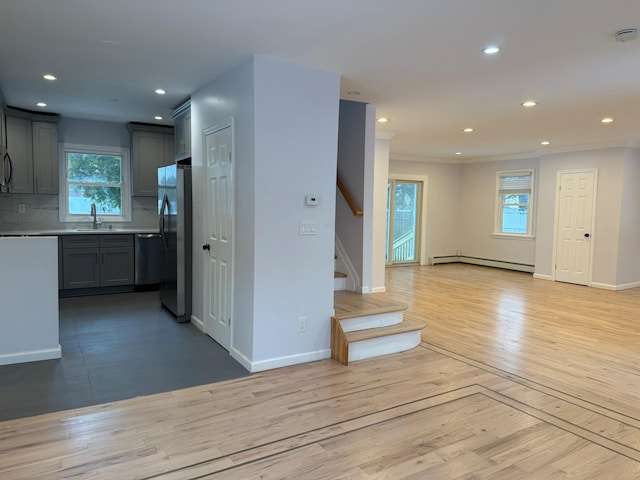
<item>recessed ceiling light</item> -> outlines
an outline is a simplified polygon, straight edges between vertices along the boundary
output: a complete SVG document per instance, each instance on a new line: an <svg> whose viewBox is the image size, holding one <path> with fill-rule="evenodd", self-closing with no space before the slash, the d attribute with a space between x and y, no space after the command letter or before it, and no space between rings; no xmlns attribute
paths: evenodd
<svg viewBox="0 0 640 480"><path fill-rule="evenodd" d="M46 74L42 76L46 80L53 81L57 80L57 77L51 74Z"/></svg>
<svg viewBox="0 0 640 480"><path fill-rule="evenodd" d="M385 117L381 117L377 119L377 122L382 123L386 123L390 120L389 119Z"/></svg>
<svg viewBox="0 0 640 480"><path fill-rule="evenodd" d="M358 91L350 91L346 93L349 95L355 96L360 95L360 92Z"/></svg>
<svg viewBox="0 0 640 480"><path fill-rule="evenodd" d="M35 104L39 107L43 108L47 106L48 105L44 102L38 102Z"/></svg>
<svg viewBox="0 0 640 480"><path fill-rule="evenodd" d="M155 93L159 95L163 95L167 93L166 92L164 89L159 88L155 90Z"/></svg>
<svg viewBox="0 0 640 480"><path fill-rule="evenodd" d="M550 142L548 141L543 141L541 142L540 143L540 144L545 146L550 145Z"/></svg>
<svg viewBox="0 0 640 480"><path fill-rule="evenodd" d="M500 50L500 48L496 46L488 46L482 51L486 54L489 55L493 55L497 54Z"/></svg>
<svg viewBox="0 0 640 480"><path fill-rule="evenodd" d="M465 128L463 131L463 132L468 133L470 133L474 131L474 129L469 127L470 128Z"/></svg>
<svg viewBox="0 0 640 480"><path fill-rule="evenodd" d="M458 156L462 155L462 152L455 152L455 155Z"/></svg>
<svg viewBox="0 0 640 480"><path fill-rule="evenodd" d="M163 120L163 117L161 116L155 116L154 119L157 120Z"/></svg>
<svg viewBox="0 0 640 480"><path fill-rule="evenodd" d="M601 118L601 123L605 123L606 124L611 123L615 120L614 119L610 117L606 117L602 119Z"/></svg>
<svg viewBox="0 0 640 480"><path fill-rule="evenodd" d="M528 108L533 107L537 105L537 102L536 102L532 100L528 100L530 101L526 101L521 104L524 107Z"/></svg>

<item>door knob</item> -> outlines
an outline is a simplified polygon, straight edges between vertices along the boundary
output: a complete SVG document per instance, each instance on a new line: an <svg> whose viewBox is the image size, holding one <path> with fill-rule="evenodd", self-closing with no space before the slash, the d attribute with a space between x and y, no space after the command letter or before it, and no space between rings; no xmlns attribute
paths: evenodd
<svg viewBox="0 0 640 480"><path fill-rule="evenodd" d="M585 238L589 238L590 236L590 234L589 233L585 233L584 236Z"/></svg>
<svg viewBox="0 0 640 480"><path fill-rule="evenodd" d="M202 246L202 249L205 250L210 250L210 245L208 244L206 244Z"/></svg>

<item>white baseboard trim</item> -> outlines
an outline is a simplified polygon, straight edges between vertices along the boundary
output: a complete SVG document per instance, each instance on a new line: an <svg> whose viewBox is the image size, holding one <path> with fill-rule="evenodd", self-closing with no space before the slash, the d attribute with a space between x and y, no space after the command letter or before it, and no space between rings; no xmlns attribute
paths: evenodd
<svg viewBox="0 0 640 480"><path fill-rule="evenodd" d="M512 262L497 260L463 256L444 256L442 257L433 257L432 262L433 265L448 263L462 263L482 266L486 266L529 273L534 273L534 265L523 264Z"/></svg>
<svg viewBox="0 0 640 480"><path fill-rule="evenodd" d="M202 320L201 320L197 317L193 315L191 317L191 323L197 328L201 331L204 332L204 324Z"/></svg>
<svg viewBox="0 0 640 480"><path fill-rule="evenodd" d="M62 350L59 344L56 348L22 352L0 355L0 365L5 365L29 362L61 358L62 354Z"/></svg>
<svg viewBox="0 0 640 480"><path fill-rule="evenodd" d="M331 353L330 349L326 349L317 351L264 360L253 362L248 362L248 365L234 356L234 358L252 373L305 363L331 358Z"/></svg>
<svg viewBox="0 0 640 480"><path fill-rule="evenodd" d="M596 282L592 282L590 287L601 289L612 291L618 291L627 289L640 287L640 282L636 282L625 284L616 285L606 284Z"/></svg>
<svg viewBox="0 0 640 480"><path fill-rule="evenodd" d="M640 287L640 282L633 282L631 283L624 284L618 285L616 286L616 290L623 290L627 289Z"/></svg>
<svg viewBox="0 0 640 480"><path fill-rule="evenodd" d="M382 286L384 287L373 287L371 290L371 291L373 294L378 293L385 293L386 291L386 287Z"/></svg>
<svg viewBox="0 0 640 480"><path fill-rule="evenodd" d="M533 278L538 279L550 281L553 281L554 279L552 275L546 275L542 274L534 273Z"/></svg>
<svg viewBox="0 0 640 480"><path fill-rule="evenodd" d="M363 294L371 294L372 292L371 288L366 286L361 286L356 288L356 293Z"/></svg>
<svg viewBox="0 0 640 480"><path fill-rule="evenodd" d="M251 362L246 356L236 349L232 348L230 352L231 357L234 359L244 367L247 371L251 372Z"/></svg>

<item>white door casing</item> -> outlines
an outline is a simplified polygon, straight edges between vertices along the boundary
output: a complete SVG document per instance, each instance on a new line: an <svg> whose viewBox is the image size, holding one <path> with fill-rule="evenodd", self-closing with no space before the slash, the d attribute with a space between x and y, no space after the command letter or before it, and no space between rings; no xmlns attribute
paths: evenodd
<svg viewBox="0 0 640 480"><path fill-rule="evenodd" d="M204 328L206 333L227 350L231 349L231 336L233 269L233 229L234 207L233 203L234 189L232 155L232 143L233 139L232 124L227 124L223 126L206 129L203 133L204 137L207 184L206 226L206 238L204 247L208 249L207 264L205 270L205 292L204 305L205 317Z"/></svg>
<svg viewBox="0 0 640 480"><path fill-rule="evenodd" d="M585 285L589 285L591 281L592 252L597 176L597 170L586 170L582 171L574 171L558 172L558 193L556 205L556 231L554 248L555 252L555 280L563 282Z"/></svg>

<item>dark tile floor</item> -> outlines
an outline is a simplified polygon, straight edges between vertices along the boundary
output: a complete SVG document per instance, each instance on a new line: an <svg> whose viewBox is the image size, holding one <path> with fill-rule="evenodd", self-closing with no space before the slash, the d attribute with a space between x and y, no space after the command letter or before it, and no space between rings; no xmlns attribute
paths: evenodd
<svg viewBox="0 0 640 480"><path fill-rule="evenodd" d="M60 299L60 340L63 354L62 359L0 366L0 421L163 392L245 376L250 374L213 340L190 324L177 324L169 312L160 307L157 291Z"/></svg>

